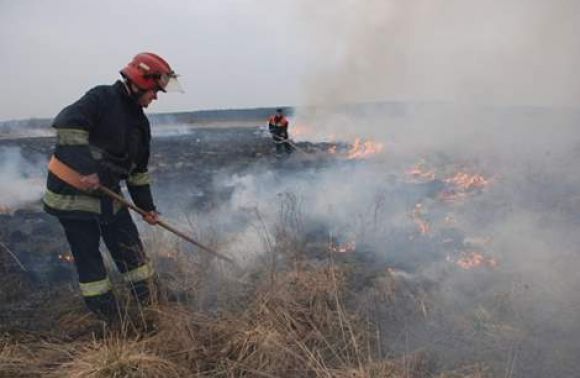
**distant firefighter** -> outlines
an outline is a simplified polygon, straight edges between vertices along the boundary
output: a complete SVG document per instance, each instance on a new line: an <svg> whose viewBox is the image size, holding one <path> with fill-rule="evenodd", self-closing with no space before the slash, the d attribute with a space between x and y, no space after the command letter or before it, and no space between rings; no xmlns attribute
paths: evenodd
<svg viewBox="0 0 580 378"><path fill-rule="evenodd" d="M284 116L283 109L280 108L276 110L276 114L269 118L269 130L271 134L276 147L276 154L279 156L283 156L283 154L290 154L292 151L292 147L289 141L289 137L288 130L289 123L286 117Z"/></svg>
<svg viewBox="0 0 580 378"><path fill-rule="evenodd" d="M80 99L62 110L55 118L52 125L56 130L56 143L54 154L48 167L47 188L43 199L45 211L57 217L63 228L75 261L82 295L88 308L106 322L115 322L120 313L99 248L102 238L117 268L130 288L133 296L141 305L149 305L156 274L145 253L138 231L127 208L100 193L98 188L102 186L121 194L120 184L124 180L133 202L147 213L143 220L154 225L160 220L150 191L150 177L148 171L151 135L150 124L143 110L157 98L158 92L165 92L178 87L177 76L164 59L152 53L140 53L120 71L122 78L112 85L103 85L92 88ZM76 181L66 171L76 174Z"/></svg>

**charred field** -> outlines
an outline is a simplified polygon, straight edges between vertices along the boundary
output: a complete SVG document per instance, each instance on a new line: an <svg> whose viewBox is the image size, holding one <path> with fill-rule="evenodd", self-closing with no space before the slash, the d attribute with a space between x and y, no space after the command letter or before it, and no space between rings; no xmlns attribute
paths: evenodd
<svg viewBox="0 0 580 378"><path fill-rule="evenodd" d="M388 143L383 151L376 142L296 142L297 149L289 158L276 158L270 138L250 121L217 126L156 129L150 166L157 205L165 218L201 242L233 258L240 265L235 268L205 254L161 230L150 228L135 218L162 285L160 302L149 309L136 309L127 303L128 312L136 311L138 316L128 317L120 329L109 331L84 309L64 236L57 221L40 210L44 168L55 140L50 137L0 139L5 178L11 182L0 203L0 376L12 377L184 377L576 377L580 349L578 257L574 230L579 225L576 181L547 166L524 164L502 169L498 155L488 160L446 150L393 158ZM544 159L554 159L564 171L580 154L573 148L570 156L554 153ZM124 302L124 286L116 279L115 289ZM146 328L135 319L150 319Z"/></svg>

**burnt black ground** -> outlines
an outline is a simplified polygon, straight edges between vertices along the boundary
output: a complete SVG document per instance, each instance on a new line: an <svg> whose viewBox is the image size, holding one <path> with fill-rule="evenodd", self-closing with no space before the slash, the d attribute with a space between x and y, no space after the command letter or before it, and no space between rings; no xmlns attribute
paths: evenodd
<svg viewBox="0 0 580 378"><path fill-rule="evenodd" d="M220 206L229 200L235 187L215 185L214 179L267 171L282 175L304 172L314 173L337 164L358 164L338 158L327 151L332 147L339 150L348 149L348 145L300 142L296 144L302 151L295 151L290 157L276 157L274 146L267 133L257 127L220 127L216 128L193 128L183 135L153 137L150 164L153 182L152 188L158 209L170 220L191 214L202 215ZM23 205L9 214L0 214L0 240L22 263L27 271L23 272L7 251L0 251L0 287L2 292L0 300L0 327L4 329L16 329L34 331L45 331L51 327L50 322L35 321L35 317L47 313L52 301L60 297L72 296L77 308L81 301L77 291L74 266L61 257L70 254L62 229L56 219L43 212L40 200ZM45 163L50 158L55 140L51 137L0 139L0 147L19 147L24 158ZM321 230L313 226L305 237L316 243L326 243L328 233L323 224ZM345 261L369 258L368 266L373 265L371 254L358 257L341 256ZM372 271L380 272L385 263L373 267ZM418 188L417 196L425 195L425 188ZM327 258L323 252L318 258Z"/></svg>
<svg viewBox="0 0 580 378"><path fill-rule="evenodd" d="M332 160L324 151L329 148L329 144L314 145L309 143L299 143L299 147L314 154L312 158L300 160L298 153L288 158L276 158L271 140L256 127L233 127L229 128L192 128L187 134L176 136L161 136L153 138L150 165L153 182L153 190L157 205L163 214L177 214L202 213L219 205L228 199L234 188L222 188L216 191L212 179L217 176L229 176L258 168L289 171L331 164ZM46 301L58 286L61 294L75 295L75 272L73 266L59 256L70 254L61 228L56 219L43 212L40 200L24 205L8 214L0 214L0 240L18 259L26 269L25 273L6 250L0 251L0 292L0 328L43 328L28 319L34 318L35 309L46 307ZM0 147L18 147L24 157L33 161L49 160L55 140L51 137L0 139Z"/></svg>

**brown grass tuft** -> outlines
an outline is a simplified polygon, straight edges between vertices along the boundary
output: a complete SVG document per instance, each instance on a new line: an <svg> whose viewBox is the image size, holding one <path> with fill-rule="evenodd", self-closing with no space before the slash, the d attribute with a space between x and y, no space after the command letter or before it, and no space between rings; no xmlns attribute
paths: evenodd
<svg viewBox="0 0 580 378"><path fill-rule="evenodd" d="M201 375L230 377L245 376L285 376L324 377L337 376L339 369L358 373L352 377L366 376L381 369L397 369L394 363L383 366L372 362L370 347L374 342L367 332L368 326L346 311L342 304L344 272L335 267L309 268L278 274L274 285L257 287L251 301L237 313L230 313L216 319L196 314L183 307L173 306L162 309L159 318L159 332L147 342L150 348L160 351L173 361L181 365L186 364L191 371Z"/></svg>
<svg viewBox="0 0 580 378"><path fill-rule="evenodd" d="M38 367L38 361L34 353L29 349L26 346L16 343L9 342L5 340L0 340L0 377L31 377L40 376L41 372Z"/></svg>
<svg viewBox="0 0 580 378"><path fill-rule="evenodd" d="M95 340L91 343L85 346L76 354L71 362L62 365L62 370L60 374L70 378L106 378L117 377L130 378L134 377L145 378L163 377L170 378L183 376L185 371L175 364L151 351L146 349L145 344L138 340L129 340L114 336L109 336L100 341Z"/></svg>

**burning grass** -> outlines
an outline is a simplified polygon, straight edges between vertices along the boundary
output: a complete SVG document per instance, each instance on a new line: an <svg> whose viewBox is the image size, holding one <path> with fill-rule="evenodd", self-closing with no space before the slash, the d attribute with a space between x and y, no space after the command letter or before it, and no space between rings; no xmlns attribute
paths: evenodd
<svg viewBox="0 0 580 378"><path fill-rule="evenodd" d="M347 154L347 159L363 159L376 154L382 152L383 148L383 144L374 141L368 140L363 140L357 137Z"/></svg>
<svg viewBox="0 0 580 378"><path fill-rule="evenodd" d="M240 272L228 271L204 255L192 254L166 239L158 238L147 240L164 286L162 303L140 314L153 326L143 331L128 324L116 330L110 330L84 311L78 297L68 290L42 310L55 319L51 332L64 336L59 340L52 340L36 335L22 343L7 342L3 350L0 371L23 372L21 376L96 377L169 377L186 376L211 377L436 377L438 371L427 354L407 350L395 353L388 349L389 342L381 333L378 316L368 316L380 307L394 329L408 321L428 321L435 306L429 297L428 288L416 282L413 275L393 269L374 270L360 262L361 266L353 266L359 253L332 253L341 248L356 248L354 241L320 246L323 251L314 258L306 256L306 249L298 234L301 229L298 205L281 207L282 225L290 224L294 227L274 227L272 248L252 270ZM440 377L485 377L474 369L474 373L451 373ZM352 263L340 263L341 258L348 259ZM286 203L294 204L296 200L287 199Z"/></svg>
<svg viewBox="0 0 580 378"><path fill-rule="evenodd" d="M12 214L14 211L15 210L5 205L0 204L0 214Z"/></svg>
<svg viewBox="0 0 580 378"><path fill-rule="evenodd" d="M304 219L299 198L283 193L279 213L280 222L267 225L257 213L260 235L264 235L265 254L258 256L249 271L239 272L228 270L205 255L191 254L173 241L159 237L146 240L160 274L164 301L144 314L153 324L145 333L128 326L119 331L108 330L77 306L80 301L64 302L62 308L44 309L52 316L59 314L54 331L67 336L60 342L47 342L39 338L6 349L6 371L17 371L24 361L29 361L30 376L42 372L71 377L166 377L187 376L210 377L436 377L443 368L434 366L431 356L413 351L421 348L397 350L388 343L401 344L396 335L404 324L430 322L439 310L428 289L413 274L406 271L373 266L371 260L365 262L365 245L347 231L348 238L335 240L331 235L327 244L316 240L310 245L305 239ZM420 203L412 209L410 216L427 240L436 230L436 217L426 212L426 206ZM440 377L485 377L485 368L456 370ZM219 250L221 240L212 238L211 229L194 232L196 239ZM27 357L40 343L46 347L31 360ZM493 267L492 263L480 259L473 262ZM61 254L58 259L69 263L68 254ZM466 191L478 190L469 186ZM454 263L464 262L458 257Z"/></svg>

